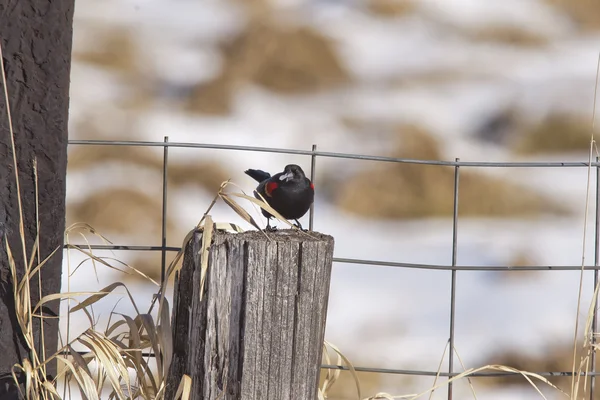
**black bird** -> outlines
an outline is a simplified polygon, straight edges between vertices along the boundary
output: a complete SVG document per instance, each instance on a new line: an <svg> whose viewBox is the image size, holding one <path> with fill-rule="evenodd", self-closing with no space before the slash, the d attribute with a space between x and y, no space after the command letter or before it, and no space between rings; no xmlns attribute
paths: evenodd
<svg viewBox="0 0 600 400"><path fill-rule="evenodd" d="M267 172L261 170L249 169L244 172L259 183L254 193L256 198L261 199L257 192L260 193L270 206L277 211L285 218L289 220L295 220L298 228L303 229L298 219L302 217L309 209L314 200L314 185L305 175L302 169L298 165L290 164L285 167L283 172L275 174L273 177ZM262 213L267 219L267 231L275 230L270 225L270 219L272 215L263 209Z"/></svg>

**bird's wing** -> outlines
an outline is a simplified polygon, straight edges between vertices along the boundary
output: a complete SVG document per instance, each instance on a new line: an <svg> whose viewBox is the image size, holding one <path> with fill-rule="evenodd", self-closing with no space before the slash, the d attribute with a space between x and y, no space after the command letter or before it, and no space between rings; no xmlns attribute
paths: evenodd
<svg viewBox="0 0 600 400"><path fill-rule="evenodd" d="M267 172L261 170L249 169L244 172L258 182L261 182L265 180L270 178L272 176Z"/></svg>

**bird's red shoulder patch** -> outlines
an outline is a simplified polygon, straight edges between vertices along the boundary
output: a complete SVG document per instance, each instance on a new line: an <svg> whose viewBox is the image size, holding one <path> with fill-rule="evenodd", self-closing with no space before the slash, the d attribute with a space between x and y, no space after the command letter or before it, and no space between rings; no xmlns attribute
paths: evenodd
<svg viewBox="0 0 600 400"><path fill-rule="evenodd" d="M315 188L314 185L311 181L310 186L310 187L314 192Z"/></svg>
<svg viewBox="0 0 600 400"><path fill-rule="evenodd" d="M272 197L272 192L276 189L278 188L278 184L275 182L268 182L265 186L265 192L267 196Z"/></svg>

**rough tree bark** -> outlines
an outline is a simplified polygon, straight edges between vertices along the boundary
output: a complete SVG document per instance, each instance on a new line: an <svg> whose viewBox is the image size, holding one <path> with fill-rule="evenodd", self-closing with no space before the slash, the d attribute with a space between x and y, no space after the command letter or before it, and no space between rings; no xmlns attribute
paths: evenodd
<svg viewBox="0 0 600 400"><path fill-rule="evenodd" d="M63 243L65 223L65 182L67 157L69 90L74 0L0 0L0 35L14 132L25 224L26 247L30 255L36 234L34 185L32 160L36 157L38 164L40 231L40 249L42 259ZM4 89L0 82L0 201L0 327L0 399L15 398L15 387L11 385L12 378L4 379L15 363L21 363L28 353L15 318L11 280L9 276L4 238L6 237L22 274L23 262L19 232L19 218L13 162ZM58 251L42 270L43 295L60 291L62 251ZM44 324L46 352L52 354L57 348L58 320L48 318ZM58 302L48 306L58 315ZM55 365L51 364L47 373L54 374ZM36 304L38 297L36 289L32 301ZM37 288L37 280L32 282L32 288ZM34 327L39 334L39 321Z"/></svg>
<svg viewBox="0 0 600 400"><path fill-rule="evenodd" d="M201 234L196 233L187 248L181 272L176 283L173 311L174 351L167 381L166 399L172 399L183 373L192 377L192 400L309 400L316 399L323 344L334 242L331 236L310 232L311 237L298 232L284 231L268 234L269 238L259 231L240 234L217 233L210 248L209 263L204 296L200 302L200 284L201 258L199 254Z"/></svg>

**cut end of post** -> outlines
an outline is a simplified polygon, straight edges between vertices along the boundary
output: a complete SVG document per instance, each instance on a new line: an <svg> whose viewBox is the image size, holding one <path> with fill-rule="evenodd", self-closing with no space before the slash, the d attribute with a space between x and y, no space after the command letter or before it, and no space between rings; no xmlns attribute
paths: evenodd
<svg viewBox="0 0 600 400"><path fill-rule="evenodd" d="M230 237L234 237L238 240L259 241L290 242L334 242L334 238L331 236L323 233L312 231L302 231L295 229L280 229L273 231L248 231L241 233L219 232L219 236L225 238Z"/></svg>

